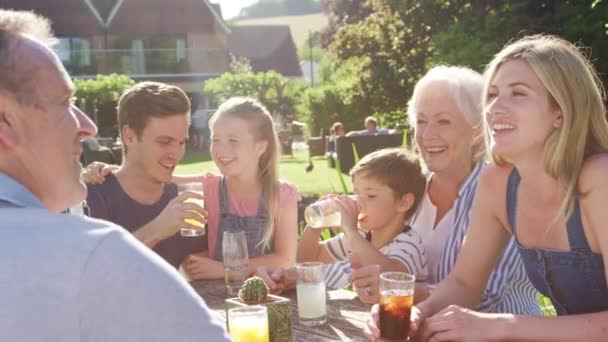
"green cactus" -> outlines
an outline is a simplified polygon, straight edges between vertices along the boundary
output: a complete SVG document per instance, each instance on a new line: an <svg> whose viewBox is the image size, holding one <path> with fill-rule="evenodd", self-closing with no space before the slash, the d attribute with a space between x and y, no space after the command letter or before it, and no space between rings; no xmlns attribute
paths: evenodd
<svg viewBox="0 0 608 342"><path fill-rule="evenodd" d="M246 280L239 291L238 296L242 301L248 303L255 302L259 302L265 300L268 294L268 287L261 277L254 276Z"/></svg>

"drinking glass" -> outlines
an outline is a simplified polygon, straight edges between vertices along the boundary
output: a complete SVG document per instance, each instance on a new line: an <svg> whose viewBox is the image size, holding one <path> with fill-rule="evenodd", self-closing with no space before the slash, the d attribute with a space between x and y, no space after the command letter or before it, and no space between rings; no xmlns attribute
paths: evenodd
<svg viewBox="0 0 608 342"><path fill-rule="evenodd" d="M404 272L385 272L380 275L380 298L379 302L380 310L379 320L381 337L386 340L406 340L409 333L410 321L410 315L413 302L415 283L415 276Z"/></svg>
<svg viewBox="0 0 608 342"><path fill-rule="evenodd" d="M180 234L185 237L194 237L201 236L205 234L205 224L196 220L192 219L185 219L185 222L193 225L199 228L180 228ZM186 191L191 192L195 192L203 195L202 183L198 182L199 183L187 183L178 185L178 190L180 194ZM184 201L187 203L189 202L197 204L204 208L204 200L196 198L188 198Z"/></svg>
<svg viewBox="0 0 608 342"><path fill-rule="evenodd" d="M222 243L222 253L225 275L225 280L228 294L233 295L237 295L243 283L247 278L249 274L248 253L247 240L245 232L241 230L236 232L224 231Z"/></svg>
<svg viewBox="0 0 608 342"><path fill-rule="evenodd" d="M267 308L263 306L249 306L245 307L239 307L228 309L228 328L230 336L234 342L269 342L269 333Z"/></svg>
<svg viewBox="0 0 608 342"><path fill-rule="evenodd" d="M341 224L341 213L340 206L337 202L335 197L329 197L313 203L306 208L304 214L307 225L312 228L324 228L339 227ZM352 200L357 201L357 197L354 195L347 196Z"/></svg>
<svg viewBox="0 0 608 342"><path fill-rule="evenodd" d="M296 286L299 320L301 324L309 326L314 326L323 324L327 322L326 297L326 289L323 272L323 264L319 262L305 262L296 265L297 273L298 277Z"/></svg>

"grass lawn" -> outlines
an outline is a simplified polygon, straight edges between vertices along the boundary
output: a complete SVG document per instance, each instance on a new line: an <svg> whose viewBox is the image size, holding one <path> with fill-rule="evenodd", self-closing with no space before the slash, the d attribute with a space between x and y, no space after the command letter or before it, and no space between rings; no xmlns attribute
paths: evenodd
<svg viewBox="0 0 608 342"><path fill-rule="evenodd" d="M307 151L301 150L295 150L293 156L282 156L280 162L280 177L287 180L296 185L302 194L307 194L312 193L320 195L335 192L342 192L340 182L336 170L328 167L327 162L324 157L314 157L312 161L315 169L308 173L305 170L308 164L308 155ZM210 171L219 173L219 171L211 159L208 153L199 153L189 152L178 166L176 172L179 174L189 174ZM349 176L344 175L344 179L350 191L352 191L352 184Z"/></svg>

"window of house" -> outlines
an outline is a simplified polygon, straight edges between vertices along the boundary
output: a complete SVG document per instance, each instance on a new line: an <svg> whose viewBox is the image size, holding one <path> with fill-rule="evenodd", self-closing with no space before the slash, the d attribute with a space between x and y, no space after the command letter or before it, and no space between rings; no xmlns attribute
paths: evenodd
<svg viewBox="0 0 608 342"><path fill-rule="evenodd" d="M91 65L91 54L90 43L87 39L75 37L63 37L59 39L59 43L56 48L56 50L62 62L68 66L77 67L86 67Z"/></svg>
<svg viewBox="0 0 608 342"><path fill-rule="evenodd" d="M143 37L126 37L122 36L117 38L111 49L113 49L113 54L120 59L120 63L125 73L136 74L145 74L176 73L183 69L183 65L187 58L187 46L185 36L165 36Z"/></svg>

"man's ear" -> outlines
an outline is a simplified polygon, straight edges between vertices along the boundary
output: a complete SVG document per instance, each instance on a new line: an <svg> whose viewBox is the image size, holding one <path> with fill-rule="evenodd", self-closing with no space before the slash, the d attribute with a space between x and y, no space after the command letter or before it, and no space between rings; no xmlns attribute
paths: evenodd
<svg viewBox="0 0 608 342"><path fill-rule="evenodd" d="M413 205L415 200L414 195L410 192L405 194L401 197L401 198L399 202L399 206L398 208L399 212L407 212Z"/></svg>
<svg viewBox="0 0 608 342"><path fill-rule="evenodd" d="M132 144L137 138L135 131L131 129L128 125L124 125L121 129L123 143L127 144L128 145Z"/></svg>
<svg viewBox="0 0 608 342"><path fill-rule="evenodd" d="M14 116L9 114L4 106L0 106L0 144L6 148L10 149L15 147L19 142L19 138L14 125Z"/></svg>

